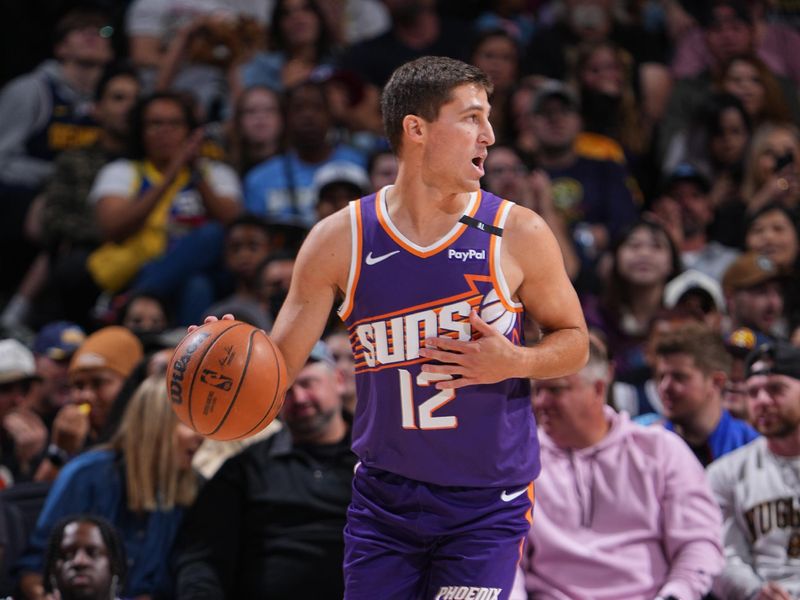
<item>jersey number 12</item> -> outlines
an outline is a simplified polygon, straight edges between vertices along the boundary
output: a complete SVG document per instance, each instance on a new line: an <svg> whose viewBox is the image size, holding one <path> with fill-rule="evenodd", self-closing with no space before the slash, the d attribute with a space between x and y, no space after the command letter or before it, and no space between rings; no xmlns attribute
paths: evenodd
<svg viewBox="0 0 800 600"><path fill-rule="evenodd" d="M457 416L433 416L435 411L455 398L455 390L449 389L441 390L424 402L415 410L412 376L408 370L399 369L400 394L401 404L402 425L404 429L416 429L429 430L454 428L458 426ZM451 379L452 375L421 372L416 377L416 385L420 387L427 387L436 382Z"/></svg>

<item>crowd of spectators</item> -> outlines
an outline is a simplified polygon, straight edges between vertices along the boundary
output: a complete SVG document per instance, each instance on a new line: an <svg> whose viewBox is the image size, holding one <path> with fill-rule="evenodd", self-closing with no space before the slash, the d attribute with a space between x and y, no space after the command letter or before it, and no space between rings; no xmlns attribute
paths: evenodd
<svg viewBox="0 0 800 600"><path fill-rule="evenodd" d="M786 0L88 0L54 4L37 16L38 38L26 24L5 36L18 44L0 76L0 592L16 598L246 598L341 598L342 535L355 458L349 450L350 420L356 401L349 338L335 314L288 396L279 420L253 439L228 443L205 441L175 420L163 384L166 364L187 325L227 313L269 331L289 289L296 252L310 228L351 201L392 184L398 168L378 112L381 88L397 65L424 55L447 55L482 67L493 83L491 122L497 139L486 160L482 187L538 212L555 234L592 334L590 363L577 375L533 384L531 401L540 426L543 472L536 484L535 521L523 553L514 599L779 599L800 598L800 9ZM535 323L526 324L529 344L540 334Z"/></svg>

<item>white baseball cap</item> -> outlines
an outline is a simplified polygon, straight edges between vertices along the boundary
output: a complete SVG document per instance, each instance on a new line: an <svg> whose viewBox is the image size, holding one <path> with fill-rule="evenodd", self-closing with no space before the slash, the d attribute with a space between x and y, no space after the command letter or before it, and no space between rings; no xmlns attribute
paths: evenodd
<svg viewBox="0 0 800 600"><path fill-rule="evenodd" d="M5 339L0 341L0 384L10 383L16 381L37 378L35 362L33 353L29 349L16 339Z"/></svg>

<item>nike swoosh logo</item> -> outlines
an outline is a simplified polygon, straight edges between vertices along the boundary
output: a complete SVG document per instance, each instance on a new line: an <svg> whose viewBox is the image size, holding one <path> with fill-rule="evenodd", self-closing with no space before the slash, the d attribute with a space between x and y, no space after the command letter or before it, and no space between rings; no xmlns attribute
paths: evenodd
<svg viewBox="0 0 800 600"><path fill-rule="evenodd" d="M509 502L524 494L528 491L528 485L520 490L509 494L504 490L501 494L501 500L504 502Z"/></svg>
<svg viewBox="0 0 800 600"><path fill-rule="evenodd" d="M369 252L365 260L366 264L371 266L381 262L394 255L400 252L399 249L380 256L373 257L371 252Z"/></svg>

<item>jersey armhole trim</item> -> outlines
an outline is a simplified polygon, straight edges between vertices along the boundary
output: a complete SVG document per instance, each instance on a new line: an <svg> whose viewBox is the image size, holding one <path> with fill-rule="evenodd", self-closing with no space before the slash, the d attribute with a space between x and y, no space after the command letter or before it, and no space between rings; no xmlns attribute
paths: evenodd
<svg viewBox="0 0 800 600"><path fill-rule="evenodd" d="M522 312L524 308L523 304L512 300L510 292L504 275L502 269L501 263L502 237L498 236L491 236L489 264L491 280L503 305L507 310L515 312ZM504 199L496 214L495 219L494 226L503 229L509 213L514 203Z"/></svg>
<svg viewBox="0 0 800 600"><path fill-rule="evenodd" d="M362 259L362 233L361 200L359 199L350 202L348 206L350 218L351 240L351 257L347 285L345 292L345 297L337 311L341 320L344 321L349 317L353 309L355 294L355 290L358 284Z"/></svg>

